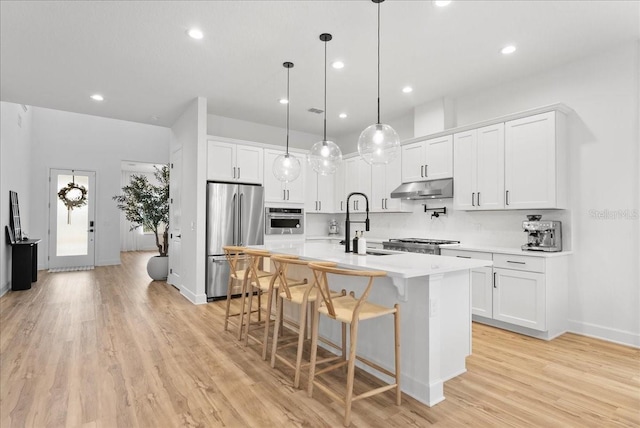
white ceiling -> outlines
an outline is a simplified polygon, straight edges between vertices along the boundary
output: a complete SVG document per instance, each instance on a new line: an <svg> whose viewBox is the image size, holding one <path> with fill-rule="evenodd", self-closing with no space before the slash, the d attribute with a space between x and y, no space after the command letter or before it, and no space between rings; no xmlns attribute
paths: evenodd
<svg viewBox="0 0 640 428"><path fill-rule="evenodd" d="M0 99L6 101L170 127L191 99L199 95L208 98L208 113L276 126L285 127L285 107L277 101L286 95L286 70L281 66L285 60L296 63L291 72L291 129L322 135L322 116L307 112L308 107L322 108L324 47L318 36L327 31L335 37L328 45L328 60L341 59L347 66L341 70L328 69L328 134L334 136L359 131L376 120L376 6L368 0L302 1L90 1L0 1ZM387 1L381 4L381 88L382 122L410 113L415 105L444 96L449 96L519 78L640 37L640 2L632 1L454 1L449 7L437 8L429 1ZM185 34L192 25L203 30L205 38L197 42ZM511 42L519 47L511 57L500 54L500 49ZM88 97L94 93L104 94L105 101L97 104ZM400 91L406 85L413 86L414 92L407 95ZM347 112L348 119L337 119L340 112Z"/></svg>

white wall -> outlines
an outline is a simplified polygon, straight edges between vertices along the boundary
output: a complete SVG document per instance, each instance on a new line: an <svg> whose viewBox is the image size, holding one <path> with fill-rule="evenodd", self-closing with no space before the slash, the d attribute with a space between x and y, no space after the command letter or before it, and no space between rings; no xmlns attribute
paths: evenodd
<svg viewBox="0 0 640 428"><path fill-rule="evenodd" d="M639 246L640 231L638 215L640 190L639 165L639 108L640 44L630 44L526 78L467 94L459 94L454 99L456 127L561 101L576 111L568 119L570 138L569 193L570 210L540 210L485 212L450 211L447 215L436 219L423 212L419 203L413 202L414 212L409 214L371 214L371 237L428 237L460 240L469 244L518 247L526 241L520 226L526 214L543 214L544 218L563 221L563 237L568 248L572 244L569 310L570 327L573 331L640 347L640 255ZM308 230L322 230L327 219L310 215L307 220ZM451 200L426 202L429 207L445 206L451 210ZM610 218L618 211L628 217ZM600 220L597 215L610 216Z"/></svg>
<svg viewBox="0 0 640 428"><path fill-rule="evenodd" d="M182 184L181 203L181 276L180 292L190 301L197 304L206 303L205 277L206 261L205 245L206 195L206 143L207 131L206 98L196 98L188 106L181 116L174 124L171 129L172 138L171 145L172 151L182 147L182 173L181 180Z"/></svg>
<svg viewBox="0 0 640 428"><path fill-rule="evenodd" d="M31 203L32 164L30 159L32 140L32 109L28 106L26 112L21 105L12 103L0 102L0 222L2 238L0 242L0 296L10 289L11 267L11 247L5 244L5 226L10 225L9 214L9 190L16 191L18 195L22 229L32 237L36 237L32 230L30 218L32 214Z"/></svg>
<svg viewBox="0 0 640 428"><path fill-rule="evenodd" d="M286 142L286 128L282 128L225 117L209 114L207 117L207 131L208 135L231 138L235 139L285 146ZM289 136L289 146L306 150L311 148L314 143L322 139L322 134L318 135L301 132L290 129Z"/></svg>
<svg viewBox="0 0 640 428"><path fill-rule="evenodd" d="M39 268L47 268L48 241L47 234L49 217L48 212L49 186L48 181L50 168L75 169L95 171L97 192L96 209L96 265L120 264L120 213L111 197L120 193L121 173L121 161L126 160L153 163L168 163L169 155L170 129L163 127L34 107L33 112L33 139L31 155L32 171L31 225L33 236L41 237L43 241L39 247Z"/></svg>

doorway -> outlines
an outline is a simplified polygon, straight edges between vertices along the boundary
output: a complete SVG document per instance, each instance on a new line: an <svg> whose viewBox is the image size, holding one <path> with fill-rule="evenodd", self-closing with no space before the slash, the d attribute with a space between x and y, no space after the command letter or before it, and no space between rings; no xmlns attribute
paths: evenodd
<svg viewBox="0 0 640 428"><path fill-rule="evenodd" d="M95 210L96 190L95 183L96 173L92 171L76 170L50 169L49 238L49 270L73 270L92 269L95 264Z"/></svg>

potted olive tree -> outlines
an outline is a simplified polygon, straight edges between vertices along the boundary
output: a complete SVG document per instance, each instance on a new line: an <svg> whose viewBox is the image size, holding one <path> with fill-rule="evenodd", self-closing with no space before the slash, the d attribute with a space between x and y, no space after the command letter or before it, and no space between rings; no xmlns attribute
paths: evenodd
<svg viewBox="0 0 640 428"><path fill-rule="evenodd" d="M132 223L131 230L141 227L154 233L156 245L160 255L151 257L147 265L147 271L153 280L166 280L168 275L168 251L169 239L168 235L169 221L169 167L165 165L160 168L155 167L154 176L159 184L152 184L145 175L132 175L130 183L122 188L122 194L113 197L119 209L123 211L127 220Z"/></svg>

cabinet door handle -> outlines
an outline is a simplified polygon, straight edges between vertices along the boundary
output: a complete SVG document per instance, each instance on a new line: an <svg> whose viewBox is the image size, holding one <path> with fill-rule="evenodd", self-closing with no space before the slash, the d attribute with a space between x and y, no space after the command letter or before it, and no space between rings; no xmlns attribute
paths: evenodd
<svg viewBox="0 0 640 428"><path fill-rule="evenodd" d="M513 261L507 260L507 263L518 264L524 265L527 263L525 262L517 261Z"/></svg>
<svg viewBox="0 0 640 428"><path fill-rule="evenodd" d="M475 193L476 192L472 193L472 206L475 206Z"/></svg>
<svg viewBox="0 0 640 428"><path fill-rule="evenodd" d="M478 192L477 195L477 206L478 206L482 205L480 203L480 192Z"/></svg>
<svg viewBox="0 0 640 428"><path fill-rule="evenodd" d="M286 200L286 190L283 189L283 200Z"/></svg>
<svg viewBox="0 0 640 428"><path fill-rule="evenodd" d="M286 192L287 200L290 200L290 192L287 188Z"/></svg>
<svg viewBox="0 0 640 428"><path fill-rule="evenodd" d="M319 211L323 210L321 208L321 201L318 202L319 207Z"/></svg>
<svg viewBox="0 0 640 428"><path fill-rule="evenodd" d="M343 205L344 201L340 201L340 210L342 211L344 210Z"/></svg>
<svg viewBox="0 0 640 428"><path fill-rule="evenodd" d="M470 259L472 258L469 256L461 256L459 255L455 257L459 258Z"/></svg>
<svg viewBox="0 0 640 428"><path fill-rule="evenodd" d="M493 284L494 288L497 288L497 283L496 272L494 272L493 275Z"/></svg>
<svg viewBox="0 0 640 428"><path fill-rule="evenodd" d="M388 199L386 198L384 199L385 203L385 209L388 209Z"/></svg>
<svg viewBox="0 0 640 428"><path fill-rule="evenodd" d="M509 190L506 190L505 195L505 201L506 205L509 205L510 204L509 199Z"/></svg>
<svg viewBox="0 0 640 428"><path fill-rule="evenodd" d="M236 176L236 167L233 167L233 177L235 180Z"/></svg>
<svg viewBox="0 0 640 428"><path fill-rule="evenodd" d="M424 165L421 165L421 177L424 177Z"/></svg>
<svg viewBox="0 0 640 428"><path fill-rule="evenodd" d="M424 169L425 173L425 177L428 177L428 165L425 165Z"/></svg>
<svg viewBox="0 0 640 428"><path fill-rule="evenodd" d="M238 179L240 179L241 175L241 171L240 167L236 168L238 169Z"/></svg>

